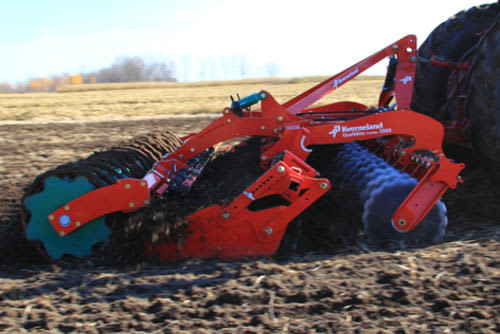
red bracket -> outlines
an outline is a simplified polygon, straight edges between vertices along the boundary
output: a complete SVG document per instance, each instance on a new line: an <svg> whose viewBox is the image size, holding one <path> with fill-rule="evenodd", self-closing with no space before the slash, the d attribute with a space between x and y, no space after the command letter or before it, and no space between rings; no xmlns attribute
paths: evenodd
<svg viewBox="0 0 500 334"><path fill-rule="evenodd" d="M49 221L60 236L64 236L81 227L94 219L110 213L120 211L127 212L134 211L148 204L149 204L149 193L146 181L135 179L121 179L115 184L110 186L99 188L91 192L85 194L71 201L55 211L48 216Z"/></svg>
<svg viewBox="0 0 500 334"><path fill-rule="evenodd" d="M450 162L446 157L442 156L439 161L439 165L435 164L431 165L427 172L416 186L394 213L392 217L394 227L403 232L407 232L413 230L429 212L436 203L442 196L449 187L455 190L457 181L462 182L458 175L465 166L463 163L459 164Z"/></svg>
<svg viewBox="0 0 500 334"><path fill-rule="evenodd" d="M214 205L196 212L187 218L189 222L186 233L186 237L180 242L170 239L159 244L147 246L145 251L147 255L158 253L163 260L175 260L187 258L207 258L212 257L237 259L245 257L271 256L278 248L288 223L325 193L331 186L327 179L310 177L318 174L315 170L290 152L286 152L283 160L277 163L233 201L227 205ZM254 205L260 200L262 201L272 195L278 195L290 204L281 204L260 209Z"/></svg>

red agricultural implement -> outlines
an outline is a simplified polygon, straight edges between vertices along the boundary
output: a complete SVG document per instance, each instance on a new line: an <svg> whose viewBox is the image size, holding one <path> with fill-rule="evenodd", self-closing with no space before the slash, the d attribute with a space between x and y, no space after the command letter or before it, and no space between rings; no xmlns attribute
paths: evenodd
<svg viewBox="0 0 500 334"><path fill-rule="evenodd" d="M454 189L461 180L459 174L465 165L446 158L442 146L443 140L462 141L466 139L471 119L461 103L453 119L441 120L413 111L411 107L417 63L450 68L466 73L472 62L459 62L417 55L416 36L410 35L401 39L283 104L279 104L269 92L262 91L232 102L231 107L223 109L222 116L201 131L180 139L169 133L140 139L134 143L98 153L74 163L62 166L39 176L24 196L24 225L28 239L42 241L38 246L55 259L65 254L83 257L91 254L92 248L110 238L116 229L124 229L119 221L140 211L147 215L149 205L159 208L153 216L161 212L163 222L152 219L156 235L143 243L146 255L159 254L163 260L216 257L223 258L237 258L273 255L278 248L289 223L339 182L357 191L362 205L364 230L371 241L378 243L392 242L410 245L422 245L441 241L447 224L446 209L440 199L448 188ZM240 146L257 145L261 175L241 189L223 199L196 209L184 210L184 206L194 205L192 195L199 183L203 183L205 170L228 155L241 152ZM389 58L388 72L376 108L348 101L313 107L314 103L385 58ZM315 148L327 145L335 147L335 154L327 158L339 169L338 180L319 176L324 173L309 163L308 158ZM252 138L224 153L219 144L236 138ZM242 178L236 168L227 178ZM211 197L211 186L205 186L203 196ZM184 213L169 215L173 209ZM147 220L142 219L138 225L147 225ZM170 208L170 200L178 204ZM260 110L251 108L260 103ZM248 158L240 153L239 160Z"/></svg>

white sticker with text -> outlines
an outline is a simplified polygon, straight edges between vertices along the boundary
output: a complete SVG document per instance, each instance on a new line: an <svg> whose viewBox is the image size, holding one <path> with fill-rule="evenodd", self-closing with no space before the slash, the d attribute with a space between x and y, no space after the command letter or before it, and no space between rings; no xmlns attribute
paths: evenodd
<svg viewBox="0 0 500 334"><path fill-rule="evenodd" d="M379 122L381 123L373 124L368 123L361 126L348 126L334 125L334 128L329 132L335 139L337 136L337 134L341 133L342 137L350 137L370 135L387 134L392 133L392 128L384 128L383 122Z"/></svg>

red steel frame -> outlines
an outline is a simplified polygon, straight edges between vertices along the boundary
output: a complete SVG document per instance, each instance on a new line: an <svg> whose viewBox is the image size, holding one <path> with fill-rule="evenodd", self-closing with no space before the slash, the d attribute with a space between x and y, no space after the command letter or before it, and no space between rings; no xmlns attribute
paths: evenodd
<svg viewBox="0 0 500 334"><path fill-rule="evenodd" d="M148 204L151 196L159 196L168 191L170 179L193 157L218 143L229 139L247 136L262 136L270 142L262 148L261 164L267 171L230 204L216 205L198 211L186 218L189 223L185 237L180 243L170 239L147 248L146 254L159 253L163 259L179 259L189 257L207 257L240 258L246 256L270 256L276 251L288 223L330 188L329 180L318 178L315 170L305 162L311 151L309 145L336 144L357 141L365 142L380 152L392 163L419 180L418 185L393 214L393 226L402 232L412 231L448 188L455 188L464 164L457 164L446 158L442 149L444 130L442 124L430 117L410 111L416 60L416 37L409 35L281 105L266 91L260 91L261 111L245 110L240 114L229 108L224 109L222 116L200 132L183 138L184 144L156 164L142 180L122 179L117 184L95 190L71 201L49 215L49 220L60 235L64 236L95 218L117 211L130 212ZM368 113L368 107L355 102L340 102L313 108L308 107L386 57L397 57L398 63L392 88L381 93L379 106L384 112ZM270 195L278 195L290 203L253 212L249 207L252 202ZM335 114L336 120L321 121L317 119L326 112ZM62 215L70 216L71 224L65 227L57 223ZM385 108L393 97L397 102L397 112ZM412 142L412 146L402 148L398 146L402 139ZM435 159L419 155L421 150L434 153ZM393 139L378 144L376 139L388 136ZM284 157L276 163L273 158L284 152Z"/></svg>

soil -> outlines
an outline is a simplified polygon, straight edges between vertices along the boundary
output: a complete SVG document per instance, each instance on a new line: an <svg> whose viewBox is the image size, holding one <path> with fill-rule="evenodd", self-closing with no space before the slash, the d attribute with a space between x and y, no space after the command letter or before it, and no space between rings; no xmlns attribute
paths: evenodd
<svg viewBox="0 0 500 334"><path fill-rule="evenodd" d="M146 332L150 333L211 332L259 333L263 332L318 333L453 333L457 332L486 333L500 332L500 207L498 203L500 184L498 178L474 152L450 147L449 154L469 164L463 174L465 183L444 196L450 222L444 243L420 249L378 249L366 241L359 223L359 211L354 202L339 198L334 191L315 205L321 210L309 210L302 216L302 246L291 253L289 248L273 258L240 261L194 260L172 263L158 263L148 259L132 264L103 265L94 259L47 261L23 237L19 213L23 188L42 172L132 137L160 130L169 130L182 135L198 130L211 121L211 117L189 118L171 118L102 120L85 122L1 123L0 129L0 253L0 331L66 332L99 333L108 332ZM290 227L289 236L298 225L296 220Z"/></svg>

